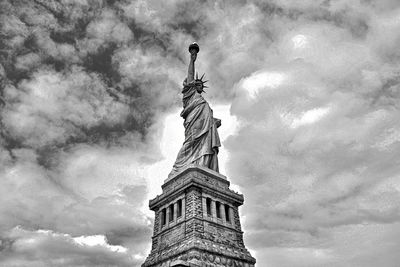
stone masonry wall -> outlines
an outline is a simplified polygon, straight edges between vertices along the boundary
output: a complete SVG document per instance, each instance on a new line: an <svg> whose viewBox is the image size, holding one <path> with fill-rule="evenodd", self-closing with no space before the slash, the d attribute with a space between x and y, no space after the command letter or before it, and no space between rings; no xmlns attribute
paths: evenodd
<svg viewBox="0 0 400 267"><path fill-rule="evenodd" d="M255 260L244 246L238 207L243 203L243 196L230 190L229 183L217 175L211 173L209 174L203 170L196 168L174 179L170 179L167 184L163 185L163 193L149 202L150 208L155 212L154 229L152 243L152 249L142 267L168 267L179 261L185 264L184 266L209 267L220 267L224 266L237 267L254 267ZM167 212L167 219L165 225L161 226L161 212L165 207ZM182 199L181 217L177 216L178 199ZM206 199L211 199L211 211L209 205ZM172 203L174 209L170 208Z"/></svg>
<svg viewBox="0 0 400 267"><path fill-rule="evenodd" d="M239 231L241 232L237 233L237 242L239 245L244 247L243 235L241 231L240 217L239 214L238 207L235 207L233 210L234 220L235 228Z"/></svg>
<svg viewBox="0 0 400 267"><path fill-rule="evenodd" d="M186 195L186 236L201 236L204 231L204 227L201 219L203 215L201 189L194 187L190 187Z"/></svg>
<svg viewBox="0 0 400 267"><path fill-rule="evenodd" d="M158 238L154 236L159 232L160 222L160 213L157 209L155 212L154 227L152 241L152 250L157 250L158 248Z"/></svg>

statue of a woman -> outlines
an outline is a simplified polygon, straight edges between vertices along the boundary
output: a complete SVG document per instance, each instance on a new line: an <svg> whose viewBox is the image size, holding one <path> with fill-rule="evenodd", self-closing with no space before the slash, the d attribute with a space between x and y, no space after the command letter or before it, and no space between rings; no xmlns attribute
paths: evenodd
<svg viewBox="0 0 400 267"><path fill-rule="evenodd" d="M188 69L188 75L183 84L182 96L183 106L183 110L180 115L184 118L185 139L169 176L174 175L188 165L192 164L206 167L218 172L218 158L217 160L218 149L221 145L217 129L221 124L221 120L214 118L212 110L201 94L206 87L203 80L204 75L199 79L197 75L194 79L195 67L195 63L199 49L198 44L194 43L189 46L190 57L190 61Z"/></svg>

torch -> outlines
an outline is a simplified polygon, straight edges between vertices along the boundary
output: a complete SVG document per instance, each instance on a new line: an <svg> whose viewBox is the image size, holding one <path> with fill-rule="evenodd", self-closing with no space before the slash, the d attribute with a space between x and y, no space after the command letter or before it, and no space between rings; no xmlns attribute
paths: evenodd
<svg viewBox="0 0 400 267"><path fill-rule="evenodd" d="M189 45L189 49L188 49L191 54L193 53L197 53L195 54L199 53L199 45L195 42Z"/></svg>

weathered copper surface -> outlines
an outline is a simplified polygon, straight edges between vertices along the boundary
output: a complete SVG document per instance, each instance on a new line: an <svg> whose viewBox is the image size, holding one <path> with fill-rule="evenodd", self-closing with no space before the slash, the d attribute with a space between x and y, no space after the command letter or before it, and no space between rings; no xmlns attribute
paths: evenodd
<svg viewBox="0 0 400 267"><path fill-rule="evenodd" d="M221 145L217 129L221 124L221 120L217 119L213 117L213 112L206 100L201 95L205 87L203 79L204 75L200 78L196 75L196 79L194 78L195 68L194 64L197 58L198 46L192 44L189 50L191 54L187 78L184 80L182 94L183 109L180 115L184 118L185 140L178 154L172 170L169 176L174 175L188 165L193 164L206 167L218 172L219 171L217 154L218 150Z"/></svg>

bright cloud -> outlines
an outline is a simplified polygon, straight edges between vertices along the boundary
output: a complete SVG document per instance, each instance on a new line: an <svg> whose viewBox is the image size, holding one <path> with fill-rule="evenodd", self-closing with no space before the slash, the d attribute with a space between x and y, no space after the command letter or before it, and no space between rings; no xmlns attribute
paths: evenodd
<svg viewBox="0 0 400 267"><path fill-rule="evenodd" d="M93 236L82 236L73 238L74 241L80 245L93 247L94 246L101 246L106 248L114 252L125 253L127 252L127 248L126 248L122 246L110 245L108 244L105 236L101 235L95 235Z"/></svg>
<svg viewBox="0 0 400 267"><path fill-rule="evenodd" d="M292 38L293 45L295 49L297 49L305 47L307 45L308 41L307 37L304 35L300 34L295 36Z"/></svg>
<svg viewBox="0 0 400 267"><path fill-rule="evenodd" d="M291 122L290 127L292 128L296 128L303 125L310 124L317 122L319 120L329 112L330 108L326 107L327 108L316 108L305 112L298 118L296 118Z"/></svg>
<svg viewBox="0 0 400 267"><path fill-rule="evenodd" d="M27 230L17 226L9 232L8 238L12 238L15 242L3 245L2 258L3 264L8 265L27 266L25 265L36 266L46 265L57 266L71 265L78 266L82 266L90 264L95 264L98 266L128 266L131 264L137 264L137 259L129 255L127 248L120 246L110 245L104 236L99 235L74 237L68 234L59 233L49 230L36 230L38 231ZM16 255L14 258L12 250Z"/></svg>
<svg viewBox="0 0 400 267"><path fill-rule="evenodd" d="M271 72L267 71L265 72L255 73L249 77L244 79L241 84L243 89L246 90L251 98L255 98L258 94L258 92L262 89L266 89L268 88L273 89L277 87L282 84L283 81L287 78L285 74L277 72Z"/></svg>

